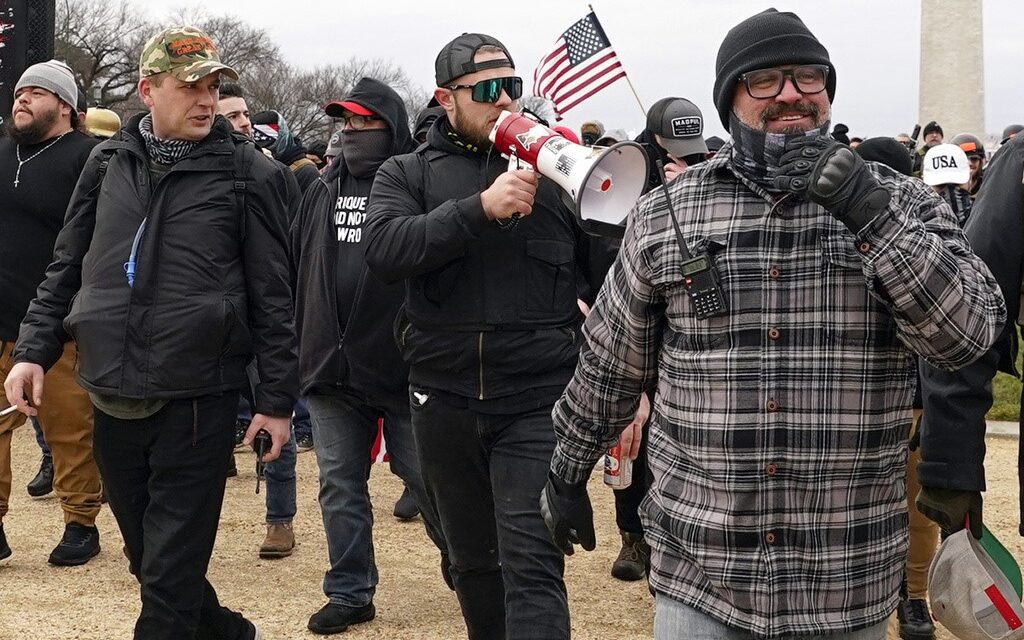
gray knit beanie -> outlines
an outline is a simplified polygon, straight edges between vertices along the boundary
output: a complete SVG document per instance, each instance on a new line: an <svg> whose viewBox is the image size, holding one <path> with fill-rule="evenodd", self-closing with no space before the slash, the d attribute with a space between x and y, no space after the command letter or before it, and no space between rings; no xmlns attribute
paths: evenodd
<svg viewBox="0 0 1024 640"><path fill-rule="evenodd" d="M78 99L78 90L73 73L66 63L52 59L48 61L35 64L27 68L18 81L15 87L15 95L22 87L39 87L52 92L60 99L75 110Z"/></svg>

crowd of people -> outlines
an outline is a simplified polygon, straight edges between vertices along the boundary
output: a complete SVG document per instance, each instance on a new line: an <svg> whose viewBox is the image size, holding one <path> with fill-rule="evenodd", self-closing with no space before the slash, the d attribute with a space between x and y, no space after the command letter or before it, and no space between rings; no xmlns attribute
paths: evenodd
<svg viewBox="0 0 1024 640"><path fill-rule="evenodd" d="M831 119L837 79L827 48L795 14L769 9L733 26L718 51L712 100L729 140L704 136L703 114L691 100L670 95L654 103L636 140L649 158L646 190L615 238L588 235L555 182L530 168L511 169L489 138L501 112L516 110L523 86L510 51L494 36L464 32L436 55L434 97L414 118L392 86L364 77L344 96L325 96L325 113L339 125L329 141L304 145L277 109L250 114L243 83L206 34L192 27L170 27L149 38L140 55L138 93L147 110L124 120L102 107L87 108L70 67L57 60L32 65L21 75L0 153L0 366L6 393L0 418L0 565L17 549L2 530L11 495L11 433L29 419L43 455L27 492L58 497L67 525L48 560L53 565L83 565L100 552L99 509L109 502L142 597L136 640L264 638L258 625L220 603L207 577L227 479L237 473L233 454L266 442L266 535L257 552L264 558L286 558L295 548L296 456L314 451L328 558L323 604L307 621L312 632L331 635L373 619L377 572L368 479L383 440L391 469L405 484L393 514L421 521L472 640L570 637L569 599L563 576L567 554L596 546L587 480L610 447L618 446L635 464L633 484L614 493L621 549L609 572L619 580L648 580L656 606L653 635L659 639L821 638L879 640L893 614L905 640L933 638L927 574L943 533L981 537L985 421L994 373L1014 370L1021 290L1024 137L1011 125L994 155L974 133L946 137L935 121L916 134L862 139ZM589 120L578 131L554 127L570 143L606 148L630 140L625 130Z"/></svg>

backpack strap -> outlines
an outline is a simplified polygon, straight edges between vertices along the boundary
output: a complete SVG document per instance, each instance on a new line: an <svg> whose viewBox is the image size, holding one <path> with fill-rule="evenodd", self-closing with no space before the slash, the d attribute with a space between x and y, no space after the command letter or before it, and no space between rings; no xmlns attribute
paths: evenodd
<svg viewBox="0 0 1024 640"><path fill-rule="evenodd" d="M240 236L240 240L244 241L246 233L246 204L247 182L250 171L252 153L247 152L247 148L254 143L247 141L236 143L234 147L234 162L232 172L232 189L235 196L236 216L238 220Z"/></svg>
<svg viewBox="0 0 1024 640"><path fill-rule="evenodd" d="M96 184L92 190L99 190L101 187L111 160L117 149L104 149L101 151L102 155L102 159L97 171L98 179Z"/></svg>

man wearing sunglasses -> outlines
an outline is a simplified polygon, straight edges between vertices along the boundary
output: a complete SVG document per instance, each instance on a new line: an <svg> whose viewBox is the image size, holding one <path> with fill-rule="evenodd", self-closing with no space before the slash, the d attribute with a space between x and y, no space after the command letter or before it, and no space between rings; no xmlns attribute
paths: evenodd
<svg viewBox="0 0 1024 640"><path fill-rule="evenodd" d="M734 137L717 155L642 198L630 216L619 256L588 319L577 372L553 411L558 441L544 498L556 543L593 545L593 522L585 486L595 462L632 419L638 394L655 382L647 456L654 482L642 505L645 536L652 549L650 584L656 595L655 638L699 640L806 637L839 640L882 640L888 616L897 608L907 549L907 512L904 479L914 385L914 352L946 370L964 366L985 352L1005 320L1005 307L992 274L970 249L949 206L922 184L862 158L828 135L837 74L826 49L797 16L770 9L743 21L728 33L717 56L714 100L722 122Z"/></svg>
<svg viewBox="0 0 1024 640"><path fill-rule="evenodd" d="M581 264L586 265L586 244L556 185L527 170L507 171L508 161L493 150L487 137L502 110L514 110L523 88L507 50L497 39L479 34L463 34L445 46L436 59L436 98L445 111L428 132L426 142L415 153L388 159L377 174L368 206L366 260L384 282L406 281L405 307L394 326L399 349L409 366L412 423L426 488L437 508L450 553L451 573L470 639L570 637L562 555L547 532L538 505L555 441L550 410L571 376L577 358L581 320L576 298L589 298Z"/></svg>

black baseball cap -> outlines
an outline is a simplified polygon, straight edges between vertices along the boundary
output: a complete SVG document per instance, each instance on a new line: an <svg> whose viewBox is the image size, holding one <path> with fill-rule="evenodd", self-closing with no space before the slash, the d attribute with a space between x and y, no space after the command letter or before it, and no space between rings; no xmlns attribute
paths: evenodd
<svg viewBox="0 0 1024 640"><path fill-rule="evenodd" d="M676 97L667 97L656 102L649 110L647 116L647 129L660 137L660 144L668 153L678 158L693 154L707 154L708 149L703 137L703 117L698 107L688 100Z"/></svg>
<svg viewBox="0 0 1024 640"><path fill-rule="evenodd" d="M442 48L435 61L435 75L437 86L442 87L451 84L453 80L467 74L486 69L505 67L514 68L514 63L505 46L498 40L488 35L472 33L464 33L451 41ZM496 59L478 63L473 61L478 50L485 45L497 47L503 51L507 60Z"/></svg>

